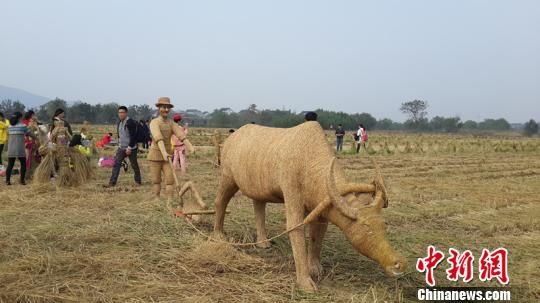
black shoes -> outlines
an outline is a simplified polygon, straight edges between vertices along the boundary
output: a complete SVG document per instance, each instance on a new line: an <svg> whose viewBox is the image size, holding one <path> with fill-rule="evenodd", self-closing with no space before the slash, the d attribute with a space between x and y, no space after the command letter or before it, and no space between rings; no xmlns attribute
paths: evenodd
<svg viewBox="0 0 540 303"><path fill-rule="evenodd" d="M9 186L13 185L12 184L9 180L7 182L6 180L6 185ZM25 186L26 185L27 185L25 181L21 181L20 184L21 185Z"/></svg>

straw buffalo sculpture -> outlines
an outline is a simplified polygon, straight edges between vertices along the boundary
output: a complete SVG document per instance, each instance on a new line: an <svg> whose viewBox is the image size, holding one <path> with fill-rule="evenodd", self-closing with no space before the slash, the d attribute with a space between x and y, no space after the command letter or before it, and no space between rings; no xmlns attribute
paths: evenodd
<svg viewBox="0 0 540 303"><path fill-rule="evenodd" d="M254 205L258 242L267 239L265 224L265 206L267 202L284 204L288 229L293 229L289 234L296 268L297 284L302 290L315 291L317 287L313 279L322 273L320 258L322 243L329 221L340 228L356 250L379 263L390 276L400 276L406 269L406 260L392 248L385 236L385 223L380 210L388 204L383 181L380 175L371 184L347 183L342 169L335 161L335 156L326 139L323 130L317 122L307 122L298 126L287 129L263 127L256 125L246 125L233 134L225 141L221 157L221 178L215 202L216 212L214 228L214 237L223 238L223 227L226 208L230 200L238 190L253 200ZM303 228L293 228L303 223L308 223L309 227L308 248ZM264 247L270 243L260 243ZM311 213L305 217L306 211Z"/></svg>

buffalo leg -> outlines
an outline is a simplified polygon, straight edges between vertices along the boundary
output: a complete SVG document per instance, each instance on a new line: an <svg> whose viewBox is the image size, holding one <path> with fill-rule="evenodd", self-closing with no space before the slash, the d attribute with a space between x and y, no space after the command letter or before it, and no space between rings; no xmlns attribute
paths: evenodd
<svg viewBox="0 0 540 303"><path fill-rule="evenodd" d="M322 242L324 238L327 228L328 222L320 219L320 220L310 223L309 228L309 246L308 255L310 275L314 278L320 279L323 269L321 265L320 259L322 247Z"/></svg>
<svg viewBox="0 0 540 303"><path fill-rule="evenodd" d="M214 235L217 237L223 237L223 228L226 208L230 200L238 190L238 187L232 179L227 177L222 176L220 182L218 190L215 201L215 206L216 214L215 212Z"/></svg>
<svg viewBox="0 0 540 303"><path fill-rule="evenodd" d="M310 276L308 262L304 229L302 226L291 231L289 235L296 268L297 284L299 288L305 291L315 291L317 288L315 283ZM304 205L301 200L293 195L287 196L286 194L285 199L287 229L293 228L303 222L304 216Z"/></svg>
<svg viewBox="0 0 540 303"><path fill-rule="evenodd" d="M267 240L267 233L265 223L265 212L266 202L258 201L253 201L255 217L257 233L257 242ZM258 247L263 248L268 248L271 246L270 242L265 242L263 243L257 244Z"/></svg>

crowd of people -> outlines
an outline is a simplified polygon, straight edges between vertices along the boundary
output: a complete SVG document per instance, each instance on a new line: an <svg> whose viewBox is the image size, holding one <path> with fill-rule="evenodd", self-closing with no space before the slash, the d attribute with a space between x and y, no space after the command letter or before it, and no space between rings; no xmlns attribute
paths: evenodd
<svg viewBox="0 0 540 303"><path fill-rule="evenodd" d="M159 196L161 184L161 176L163 172L167 195L171 195L174 181L172 173L174 168L185 174L187 167L186 154L190 145L186 139L187 125L183 125L182 116L176 113L172 120L168 116L173 106L167 96L158 100L156 106L159 110L159 116L151 121L145 120L138 121L129 117L127 106L118 107L119 122L116 126L116 141L112 133L107 133L96 143L90 133L88 124L83 124L79 131L75 133L69 122L65 121L65 112L61 109L56 110L49 124L40 122L32 110L25 113L15 112L8 119L0 112L0 175L5 175L6 185L11 185L11 176L19 173L21 185L25 185L28 179L33 179L37 182L49 182L59 179L58 184L72 185L79 184L91 175L92 166L88 164L94 154L104 154L106 150L117 149L112 164L112 172L108 183L104 187L116 187L121 168L127 169L127 159L133 169L135 185L141 185L142 179L138 158L141 149L148 152L147 159L150 165L151 180L154 185L154 193ZM3 150L7 150L7 167L2 161ZM15 169L16 161L20 162L20 169ZM105 163L101 157L99 163Z"/></svg>
<svg viewBox="0 0 540 303"><path fill-rule="evenodd" d="M38 121L35 113L31 110L25 113L15 112L8 119L0 112L0 175L5 175L6 184L11 186L11 175L20 174L20 184L25 185L26 180L33 177L33 173L37 170L40 175L38 179L44 182L48 182L61 176L64 184L76 184L81 182L71 182L70 178L75 178L74 170L78 171L78 177L83 180L92 173L86 171L93 167L83 163L83 168L79 168L81 160L73 159L84 159L91 162L91 156L106 150L117 149L113 158L101 157L98 162L98 166L113 167L109 182L103 186L107 188L116 186L122 168L127 172L129 162L133 170L135 186L141 185L142 179L138 158L141 150L148 151L147 159L149 163L151 181L154 185L153 192L159 196L163 174L166 187L166 194L171 196L173 187L173 170L178 170L185 174L187 167L186 154L192 146L186 138L188 131L187 124L183 126L182 115L176 114L170 119L169 114L173 106L168 97L161 97L156 104L160 114L151 121L147 120L138 121L129 117L127 106L118 107L118 122L116 126L116 139L114 133L107 133L96 143L86 123L76 133L69 122L65 120L65 113L63 109L57 109L51 118L51 122L47 125ZM359 153L361 148L365 149L368 138L366 128L361 123L353 136L356 152ZM337 151L341 153L346 132L340 123L335 131ZM317 121L317 114L309 111L305 116L305 121ZM2 161L2 154L7 144L7 168ZM17 159L20 164L20 169L14 169Z"/></svg>
<svg viewBox="0 0 540 303"><path fill-rule="evenodd" d="M365 150L368 139L367 131L363 124L358 124L358 128L356 132L352 134L355 149L358 154L363 146ZM336 141L336 151L340 153L343 149L344 138L346 133L344 129L342 124L338 124L338 126L335 131ZM318 118L317 113L310 111L305 114L304 119L306 121L317 121Z"/></svg>

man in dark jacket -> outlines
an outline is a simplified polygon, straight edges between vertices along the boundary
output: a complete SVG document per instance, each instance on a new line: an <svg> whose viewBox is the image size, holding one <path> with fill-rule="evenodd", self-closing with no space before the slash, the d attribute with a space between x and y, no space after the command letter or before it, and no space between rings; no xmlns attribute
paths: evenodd
<svg viewBox="0 0 540 303"><path fill-rule="evenodd" d="M342 151L343 145L343 138L344 140L345 131L342 126L342 124L339 124L338 127L335 132L336 138L336 149L338 152Z"/></svg>
<svg viewBox="0 0 540 303"><path fill-rule="evenodd" d="M117 126L118 148L115 158L115 162L109 184L104 187L112 187L116 185L122 164L125 158L128 157L134 172L134 178L137 185L141 185L141 175L137 159L137 134L138 122L128 117L128 109L124 106L120 106L118 109L118 115L120 120Z"/></svg>

